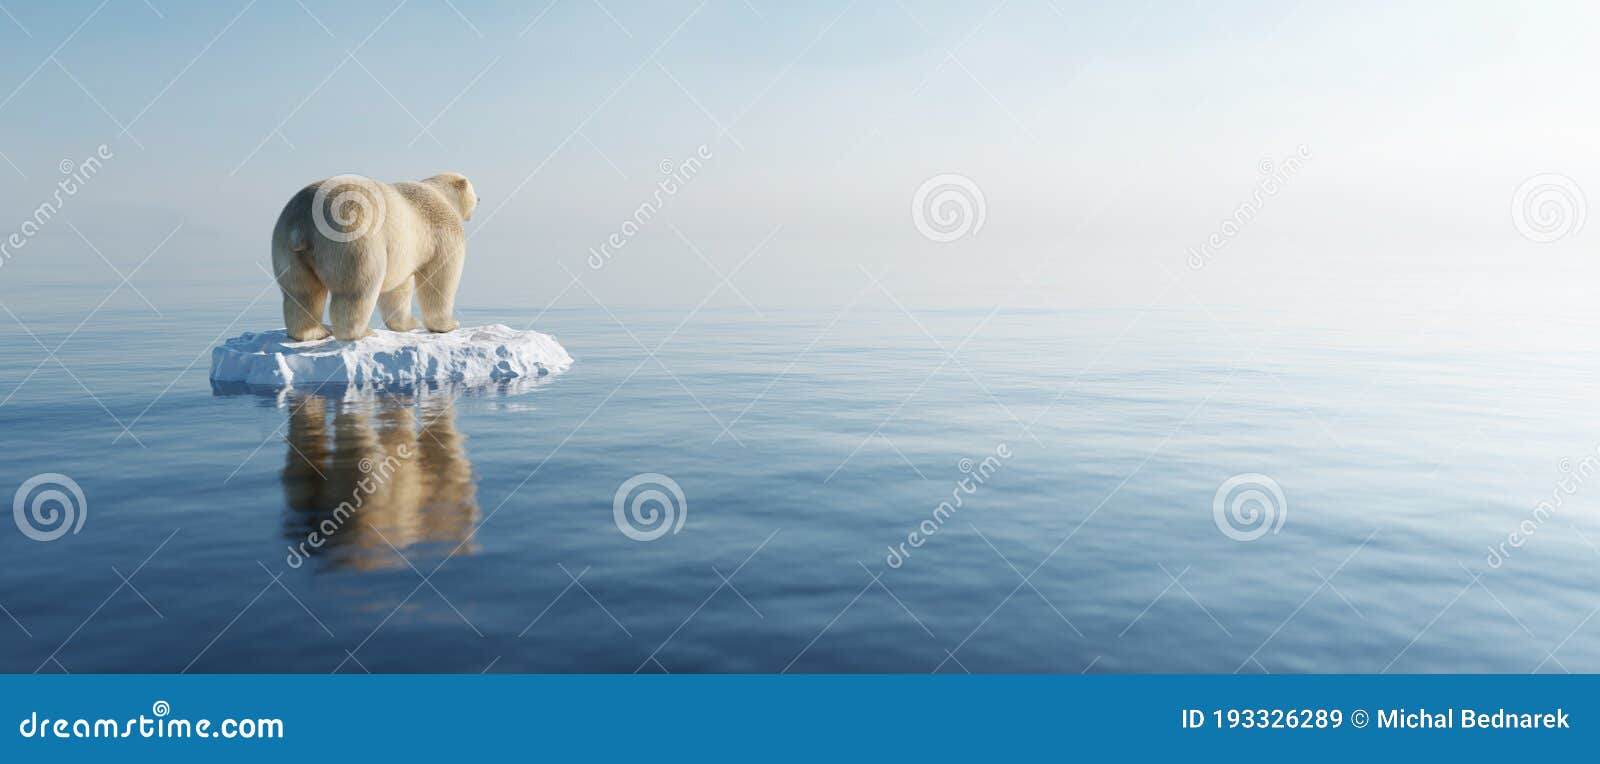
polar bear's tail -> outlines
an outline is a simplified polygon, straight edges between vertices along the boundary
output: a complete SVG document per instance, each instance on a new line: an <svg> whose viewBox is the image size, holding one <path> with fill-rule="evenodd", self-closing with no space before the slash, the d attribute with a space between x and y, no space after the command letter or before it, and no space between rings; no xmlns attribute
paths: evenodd
<svg viewBox="0 0 1600 764"><path fill-rule="evenodd" d="M310 238L301 226L296 225L290 227L287 233L287 238L290 251L298 255L302 255L310 252L312 245Z"/></svg>

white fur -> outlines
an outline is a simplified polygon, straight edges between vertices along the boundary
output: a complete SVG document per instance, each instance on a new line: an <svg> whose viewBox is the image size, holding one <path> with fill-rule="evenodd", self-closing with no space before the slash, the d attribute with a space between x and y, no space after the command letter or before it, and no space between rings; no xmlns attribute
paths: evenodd
<svg viewBox="0 0 1600 764"><path fill-rule="evenodd" d="M374 307L381 306L386 327L403 332L419 326L411 314L411 299L415 292L425 326L432 332L448 332L460 326L451 313L465 257L463 222L470 219L478 198L470 182L462 175L447 172L418 182L389 184L344 175L310 184L292 197L281 212L273 232L271 248L274 273L282 291L286 330L292 339L300 341L323 339L331 333L322 323L323 305L327 302L333 337L348 341L371 335L369 320Z"/></svg>

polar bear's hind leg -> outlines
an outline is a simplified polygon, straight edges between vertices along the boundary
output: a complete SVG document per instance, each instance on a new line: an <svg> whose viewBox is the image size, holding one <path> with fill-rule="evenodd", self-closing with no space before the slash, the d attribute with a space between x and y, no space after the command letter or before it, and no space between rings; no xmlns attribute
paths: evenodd
<svg viewBox="0 0 1600 764"><path fill-rule="evenodd" d="M361 291L332 292L330 301L329 314L331 320L333 335L341 341L352 341L371 336L370 318L379 298L378 285L374 284Z"/></svg>
<svg viewBox="0 0 1600 764"><path fill-rule="evenodd" d="M386 328L395 331L411 331L421 326L412 314L412 302L414 287L414 278L406 278L402 284L388 292L381 293L379 297L379 306Z"/></svg>
<svg viewBox="0 0 1600 764"><path fill-rule="evenodd" d="M337 253L319 262L319 268L331 271L323 282L330 285L331 297L329 311L334 337L342 341L352 341L373 335L369 323L373 310L377 305L384 278L387 257L386 246L370 237L365 237L345 244Z"/></svg>
<svg viewBox="0 0 1600 764"><path fill-rule="evenodd" d="M287 256L274 258L274 265L278 270L276 278L283 294L282 304L286 330L290 339L297 341L312 341L324 339L331 335L322 322L323 309L328 299L328 292L316 274L307 267L300 257L286 252Z"/></svg>
<svg viewBox="0 0 1600 764"><path fill-rule="evenodd" d="M378 300L378 294L375 288L366 293L332 293L329 310L334 336L341 341L352 341L364 338L373 334L369 324L370 317Z"/></svg>

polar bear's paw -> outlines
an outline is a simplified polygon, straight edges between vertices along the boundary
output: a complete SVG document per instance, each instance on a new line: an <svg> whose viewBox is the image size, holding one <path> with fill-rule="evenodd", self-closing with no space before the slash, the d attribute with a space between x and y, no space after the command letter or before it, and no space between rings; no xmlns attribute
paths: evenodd
<svg viewBox="0 0 1600 764"><path fill-rule="evenodd" d="M368 326L361 326L361 327L343 332L335 331L332 335L338 340L344 342L353 342L375 336L375 332Z"/></svg>
<svg viewBox="0 0 1600 764"><path fill-rule="evenodd" d="M312 328L299 332L288 332L289 339L298 342L305 342L323 340L333 335L325 326L318 325Z"/></svg>
<svg viewBox="0 0 1600 764"><path fill-rule="evenodd" d="M449 319L444 321L429 323L427 327L430 332L439 333L448 333L460 327L460 322L453 319Z"/></svg>

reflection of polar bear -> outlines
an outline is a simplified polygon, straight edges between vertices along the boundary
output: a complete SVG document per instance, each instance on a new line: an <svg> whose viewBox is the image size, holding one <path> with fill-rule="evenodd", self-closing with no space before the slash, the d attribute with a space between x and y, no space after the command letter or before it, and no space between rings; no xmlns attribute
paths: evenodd
<svg viewBox="0 0 1600 764"><path fill-rule="evenodd" d="M425 326L433 332L448 332L460 326L451 316L465 256L463 221L469 220L478 200L471 183L461 174L443 173L419 182L388 184L353 175L338 176L303 187L285 206L272 233L273 270L283 294L283 308L288 336L296 341L320 340L330 335L321 322L324 302L330 298L331 334L340 340L356 340L371 334L368 321L375 305L380 305L386 327L403 332L418 327L410 312L414 289Z"/></svg>
<svg viewBox="0 0 1600 764"><path fill-rule="evenodd" d="M329 566L368 569L405 566L408 547L437 542L452 555L475 553L471 539L477 524L478 503L464 436L457 430L454 398L430 395L415 406L408 395L393 395L377 401L340 401L291 391L288 395L287 449L281 478L291 512L287 518L288 566L298 568L315 555Z"/></svg>

